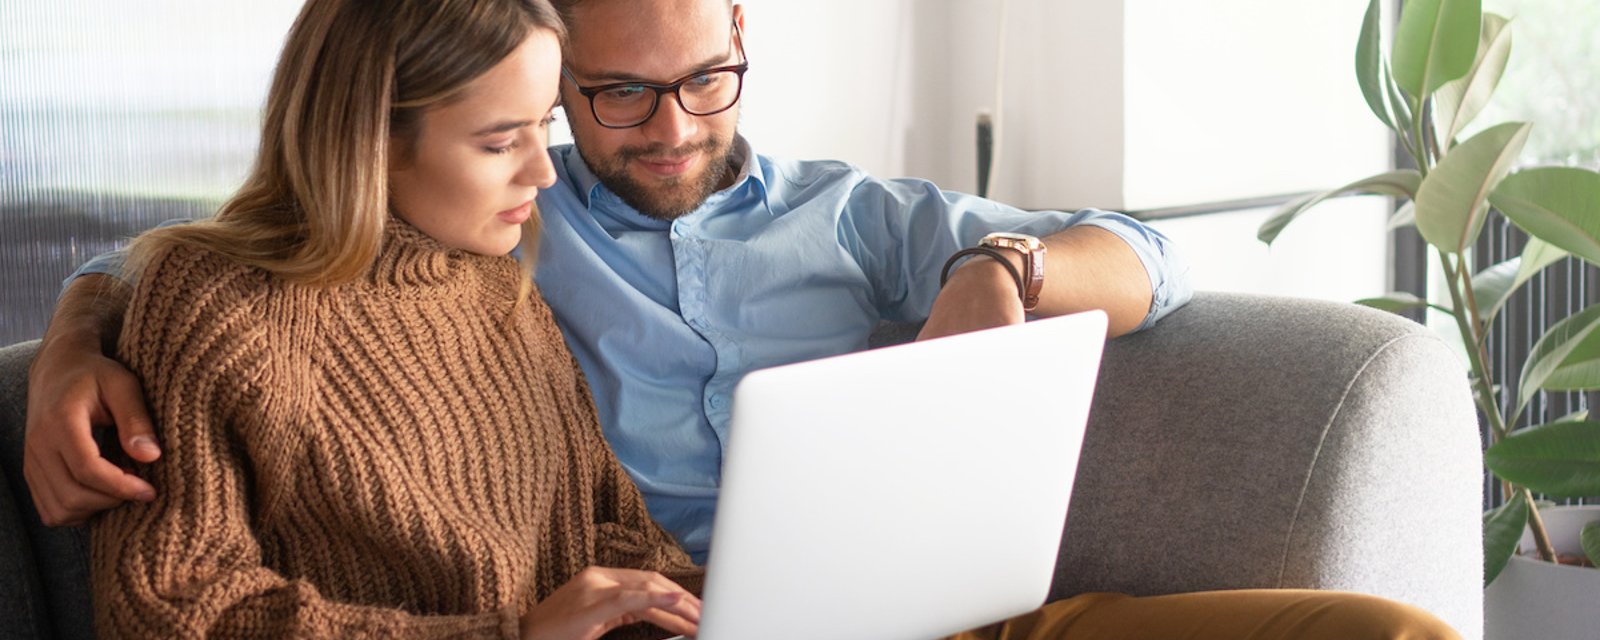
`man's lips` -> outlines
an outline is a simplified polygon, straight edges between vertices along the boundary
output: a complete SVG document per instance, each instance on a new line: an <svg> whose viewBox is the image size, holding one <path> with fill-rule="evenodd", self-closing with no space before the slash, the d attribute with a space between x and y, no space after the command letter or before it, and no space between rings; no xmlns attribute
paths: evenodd
<svg viewBox="0 0 1600 640"><path fill-rule="evenodd" d="M649 172L665 177L680 175L689 169L697 154L690 154L667 158L638 158L636 161Z"/></svg>

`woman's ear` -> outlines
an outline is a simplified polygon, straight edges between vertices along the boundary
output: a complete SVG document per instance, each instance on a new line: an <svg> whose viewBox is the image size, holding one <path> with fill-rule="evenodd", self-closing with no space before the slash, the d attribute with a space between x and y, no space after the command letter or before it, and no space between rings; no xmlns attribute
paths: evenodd
<svg viewBox="0 0 1600 640"><path fill-rule="evenodd" d="M388 139L387 160L387 168L390 173L406 170L410 165L412 147L410 143L404 136L390 135Z"/></svg>

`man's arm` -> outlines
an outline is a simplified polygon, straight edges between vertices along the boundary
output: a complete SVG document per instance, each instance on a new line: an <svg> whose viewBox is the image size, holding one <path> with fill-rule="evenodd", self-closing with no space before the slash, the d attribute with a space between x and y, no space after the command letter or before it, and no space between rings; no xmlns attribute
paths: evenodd
<svg viewBox="0 0 1600 640"><path fill-rule="evenodd" d="M1108 337L1124 335L1143 325L1152 307L1153 294L1147 269L1133 248L1119 236L1099 226L1080 225L1043 238L1046 248L1045 280L1039 303L1033 312L1036 316L1055 316L1102 308L1109 317ZM918 340L1022 322L1024 314L1015 278L999 262L984 256L973 256L952 270L949 280L936 299ZM1019 271L1023 268L1021 253L1001 250Z"/></svg>
<svg viewBox="0 0 1600 640"><path fill-rule="evenodd" d="M30 369L24 466L24 474L40 518L50 526L81 524L95 513L130 500L151 501L156 496L151 485L102 457L93 436L94 427L115 426L123 449L133 460L149 463L161 455L139 383L133 374L106 354L113 353L132 288L112 275L90 274L72 280L60 300Z"/></svg>

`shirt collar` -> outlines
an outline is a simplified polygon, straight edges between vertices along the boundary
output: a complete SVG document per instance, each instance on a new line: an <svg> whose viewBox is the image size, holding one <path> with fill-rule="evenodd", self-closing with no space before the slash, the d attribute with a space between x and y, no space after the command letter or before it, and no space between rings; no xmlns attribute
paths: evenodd
<svg viewBox="0 0 1600 640"><path fill-rule="evenodd" d="M600 182L590 169L575 145L567 144L556 148L556 154L564 165L569 186L582 203L592 211L596 200L609 198L621 205L621 200ZM738 170L730 186L711 195L707 202L713 202L744 189L747 182L758 192L768 212L772 211L768 197L769 192L764 172L760 170L760 157L754 151L747 139L736 132L732 150L732 159Z"/></svg>

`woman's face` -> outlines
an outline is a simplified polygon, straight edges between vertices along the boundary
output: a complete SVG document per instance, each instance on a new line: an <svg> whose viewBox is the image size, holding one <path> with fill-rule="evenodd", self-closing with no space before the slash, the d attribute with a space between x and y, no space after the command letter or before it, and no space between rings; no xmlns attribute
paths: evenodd
<svg viewBox="0 0 1600 640"><path fill-rule="evenodd" d="M538 189L552 186L556 176L547 152L547 130L558 95L560 48L554 33L536 28L516 50L486 73L472 81L456 100L423 112L415 141L394 140L395 158L390 171L390 205L398 216L446 246L486 255L504 255L511 251L521 239L521 223L529 218Z"/></svg>

